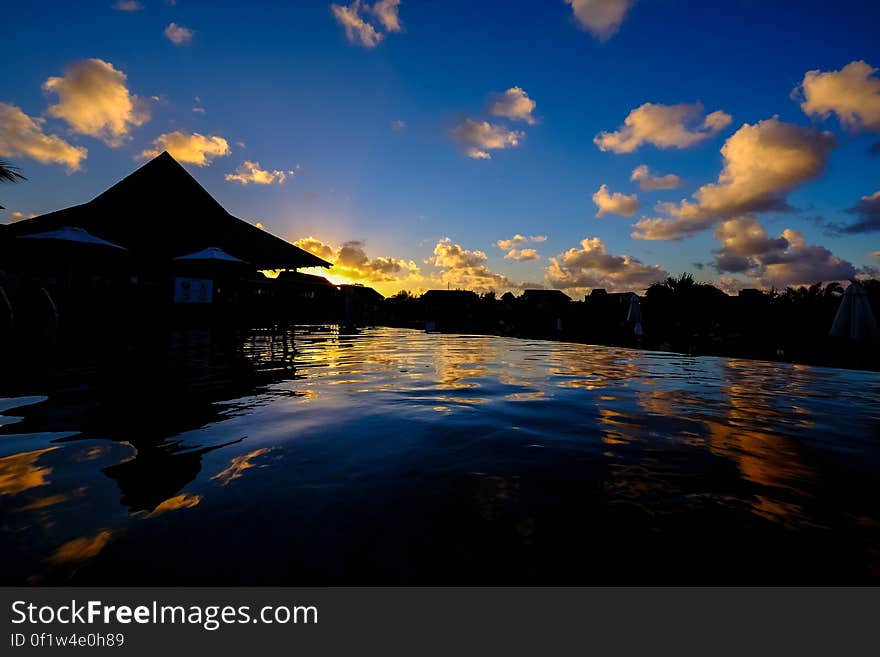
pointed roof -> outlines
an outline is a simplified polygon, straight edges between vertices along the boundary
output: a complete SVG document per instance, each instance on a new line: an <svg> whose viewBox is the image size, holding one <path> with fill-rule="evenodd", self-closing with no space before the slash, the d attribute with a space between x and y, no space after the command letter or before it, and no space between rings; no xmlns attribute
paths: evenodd
<svg viewBox="0 0 880 657"><path fill-rule="evenodd" d="M171 259L178 255L202 250L212 245L261 269L279 269L316 266L329 267L329 263L296 246L228 213L169 153L164 152L89 202L9 225L0 233L0 237L20 235L57 230L66 226L75 226L128 249L134 257Z"/></svg>

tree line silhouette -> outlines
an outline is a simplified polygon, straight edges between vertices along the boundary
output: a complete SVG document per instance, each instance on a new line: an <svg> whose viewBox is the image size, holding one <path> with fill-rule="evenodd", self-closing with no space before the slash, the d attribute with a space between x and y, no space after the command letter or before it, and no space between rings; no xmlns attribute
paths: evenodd
<svg viewBox="0 0 880 657"><path fill-rule="evenodd" d="M405 290L384 301L385 322L391 326L428 327L435 330L541 338L671 351L695 355L719 355L880 370L880 343L876 340L852 341L828 336L845 290L839 282L766 291L747 289L732 297L710 283L697 281L691 273L653 283L639 300L639 317L634 321L630 307L633 293L611 294L595 291L582 300L572 301L557 291L529 291L518 297L508 292L499 299L492 292L480 295L460 291L445 309ZM875 317L880 309L880 280L870 279L858 281L866 293Z"/></svg>

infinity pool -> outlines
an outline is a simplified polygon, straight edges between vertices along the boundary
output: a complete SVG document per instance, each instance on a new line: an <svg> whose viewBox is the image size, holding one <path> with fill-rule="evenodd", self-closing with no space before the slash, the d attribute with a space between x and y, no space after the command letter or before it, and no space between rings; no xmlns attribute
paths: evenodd
<svg viewBox="0 0 880 657"><path fill-rule="evenodd" d="M876 583L880 571L880 374L540 341L374 329L354 336L301 328L294 334L223 339L195 331L166 335L149 349L27 378L0 376L0 582L43 584L280 584L303 585L375 584Z"/></svg>

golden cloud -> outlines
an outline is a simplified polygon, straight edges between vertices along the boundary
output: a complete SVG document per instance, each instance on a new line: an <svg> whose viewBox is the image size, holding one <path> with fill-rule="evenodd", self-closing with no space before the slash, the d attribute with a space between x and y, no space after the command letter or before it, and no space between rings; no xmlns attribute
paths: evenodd
<svg viewBox="0 0 880 657"><path fill-rule="evenodd" d="M877 70L864 61L853 61L839 71L824 72L817 70L807 71L801 84L794 92L802 98L801 108L807 115L827 119L831 114L835 114L843 126L855 131L865 129L875 132L880 132L880 78L876 77Z"/></svg>
<svg viewBox="0 0 880 657"><path fill-rule="evenodd" d="M206 166L211 164L215 158L229 155L231 152L227 140L218 136L206 136L199 133L186 134L180 131L162 134L154 140L152 149L147 149L141 152L140 157L145 158L152 158L167 150L174 158L181 162L191 163L200 166Z"/></svg>
<svg viewBox="0 0 880 657"><path fill-rule="evenodd" d="M486 264L487 256L484 252L477 250L467 250L447 237L438 241L433 251L433 256L429 258L427 262L442 270L439 275L439 279L444 287L469 290L480 293L501 291L517 287L505 276L491 271Z"/></svg>
<svg viewBox="0 0 880 657"><path fill-rule="evenodd" d="M547 240L547 235L542 235L526 236L516 233L511 239L499 240L496 243L499 248L506 251L530 242L537 243L543 242Z"/></svg>
<svg viewBox="0 0 880 657"><path fill-rule="evenodd" d="M771 238L753 216L735 218L722 222L715 231L715 237L722 245L716 252L716 269L721 273L727 272L744 274L756 280L760 286L782 288L789 286L808 285L824 281L842 281L854 277L857 272L852 264L836 256L825 247L807 244L805 238L799 231L786 228L778 238Z"/></svg>
<svg viewBox="0 0 880 657"><path fill-rule="evenodd" d="M465 155L474 159L491 159L490 150L495 150L518 147L525 136L523 132L508 129L504 126L483 121L479 121L469 118L465 118L451 130L451 134Z"/></svg>
<svg viewBox="0 0 880 657"><path fill-rule="evenodd" d="M331 11L338 22L343 26L347 39L352 43L368 48L374 48L381 42L384 37L374 26L362 18L360 14L362 7L360 0L355 0L352 4L347 6L332 4Z"/></svg>
<svg viewBox="0 0 880 657"><path fill-rule="evenodd" d="M593 140L601 151L611 151L615 153L631 153L644 144L650 144L662 149L676 148L681 149L689 147L714 136L731 123L732 117L728 114L719 110L703 116L704 109L702 103L667 105L646 103L630 112L619 129L613 132L601 132Z"/></svg>
<svg viewBox="0 0 880 657"><path fill-rule="evenodd" d="M536 107L536 102L520 87L516 86L511 88L500 94L496 95L490 105L489 110L490 114L514 120L523 121L531 125L536 123L533 113Z"/></svg>
<svg viewBox="0 0 880 657"><path fill-rule="evenodd" d="M399 17L399 10L400 0L378 0L370 9L371 13L376 17L384 29L388 32L401 32L402 28Z"/></svg>
<svg viewBox="0 0 880 657"><path fill-rule="evenodd" d="M150 119L149 108L145 101L131 94L127 86L127 75L108 62L98 59L89 59L75 62L69 65L61 77L50 77L43 85L44 90L58 95L59 102L47 108L49 115L66 121L74 132L98 138L111 147L119 146L129 139L132 129L142 125Z"/></svg>
<svg viewBox="0 0 880 657"><path fill-rule="evenodd" d="M635 0L565 0L572 8L575 17L582 28L589 31L601 41L606 41L618 32L629 9L635 4Z"/></svg>
<svg viewBox="0 0 880 657"><path fill-rule="evenodd" d="M170 22L163 31L164 36L173 44L179 46L187 46L191 44L194 36L194 32L192 29Z"/></svg>
<svg viewBox="0 0 880 657"><path fill-rule="evenodd" d="M35 217L36 215L32 213L28 214L18 211L13 211L10 216L10 223L15 223L22 220Z"/></svg>
<svg viewBox="0 0 880 657"><path fill-rule="evenodd" d="M638 181L640 189L647 191L664 190L668 190L675 189L681 186L681 181L680 177L674 174L667 174L665 175L652 173L647 165L643 164L636 167L632 172L631 177L631 181Z"/></svg>
<svg viewBox="0 0 880 657"><path fill-rule="evenodd" d="M245 185L250 183L263 185L282 184L286 181L288 177L292 177L297 172L294 170L283 171L279 170L267 170L261 169L259 162L251 161L246 160L236 168L235 173L226 174L224 177L226 181L235 182Z"/></svg>
<svg viewBox="0 0 880 657"><path fill-rule="evenodd" d="M420 269L415 262L389 257L369 258L366 253L365 242L357 240L348 241L335 248L313 237L308 237L295 241L296 245L323 259L333 263L334 267L330 272L335 276L341 276L352 281L359 281L373 283L388 283L420 276Z"/></svg>
<svg viewBox="0 0 880 657"><path fill-rule="evenodd" d="M799 185L820 176L837 141L831 133L779 121L777 116L752 125L745 124L727 140L721 150L724 164L717 182L704 185L693 196L696 202L684 200L679 203L659 203L656 209L672 218L652 218L639 221L632 236L641 239L656 240L681 239L711 227L724 219L761 211L787 209L786 194Z"/></svg>
<svg viewBox="0 0 880 657"><path fill-rule="evenodd" d="M72 145L57 135L48 135L43 132L43 119L30 117L15 105L0 102L0 155L8 157L25 156L44 164L56 163L64 165L69 172L79 170L88 153L86 148Z"/></svg>
<svg viewBox="0 0 880 657"><path fill-rule="evenodd" d="M113 7L115 10L129 12L134 12L139 11L143 9L143 4L137 0L117 0Z"/></svg>
<svg viewBox="0 0 880 657"><path fill-rule="evenodd" d="M607 253L605 245L599 237L583 239L580 244L581 248L572 248L556 257L550 258L550 264L545 271L545 280L555 289L583 291L594 288L602 288L612 291L642 291L654 282L665 279L669 274L659 265L646 265L637 259L627 255L620 256Z"/></svg>
<svg viewBox="0 0 880 657"><path fill-rule="evenodd" d="M599 209L595 217L600 218L610 214L614 214L624 216L631 216L635 214L639 208L639 204L637 194L625 195L620 192L609 193L607 186L603 183L597 191L593 194L592 199Z"/></svg>
<svg viewBox="0 0 880 657"><path fill-rule="evenodd" d="M517 261L528 261L537 260L541 257L537 250L533 248L528 248L518 249L512 248L508 252L504 257L507 259Z"/></svg>

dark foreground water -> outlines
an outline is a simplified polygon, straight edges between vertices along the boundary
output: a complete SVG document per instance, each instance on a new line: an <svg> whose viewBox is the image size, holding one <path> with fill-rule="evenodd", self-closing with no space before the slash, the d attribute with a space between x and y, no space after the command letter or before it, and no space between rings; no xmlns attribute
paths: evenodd
<svg viewBox="0 0 880 657"><path fill-rule="evenodd" d="M112 354L99 365L69 367L35 377L0 377L0 582L104 584L488 584L877 582L880 567L880 374L547 342L376 329L352 336L321 332L235 342L192 331L164 337L148 351Z"/></svg>

